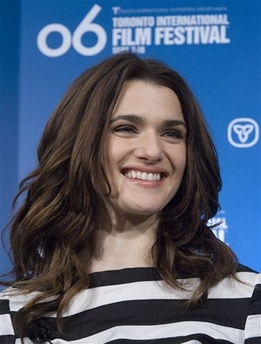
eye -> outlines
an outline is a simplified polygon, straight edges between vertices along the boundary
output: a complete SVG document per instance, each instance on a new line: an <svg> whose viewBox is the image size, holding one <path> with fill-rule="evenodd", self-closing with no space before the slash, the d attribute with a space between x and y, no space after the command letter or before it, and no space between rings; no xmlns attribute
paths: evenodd
<svg viewBox="0 0 261 344"><path fill-rule="evenodd" d="M122 125L118 126L114 128L112 128L112 132L115 133L124 134L122 135L127 134L136 134L138 132L136 128L134 126L128 125Z"/></svg>
<svg viewBox="0 0 261 344"><path fill-rule="evenodd" d="M165 130L162 134L162 136L163 136L171 140L172 141L178 142L182 140L183 139L184 139L183 135L180 130L174 129L167 129L169 130Z"/></svg>
<svg viewBox="0 0 261 344"><path fill-rule="evenodd" d="M127 125L123 125L125 126L120 126L114 129L114 131L119 132L134 132L136 131L134 127Z"/></svg>

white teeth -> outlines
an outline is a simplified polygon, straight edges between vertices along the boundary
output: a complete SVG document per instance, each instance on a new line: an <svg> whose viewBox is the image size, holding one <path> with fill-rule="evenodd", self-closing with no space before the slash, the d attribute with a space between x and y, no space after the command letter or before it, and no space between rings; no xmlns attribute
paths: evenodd
<svg viewBox="0 0 261 344"><path fill-rule="evenodd" d="M141 176L142 181L143 180L147 180L148 178L148 174L144 172L143 172Z"/></svg>
<svg viewBox="0 0 261 344"><path fill-rule="evenodd" d="M146 181L146 180L151 181L160 181L161 179L161 174L159 173L149 173L137 171L132 170L125 173L125 177L132 179L138 179Z"/></svg>
<svg viewBox="0 0 261 344"><path fill-rule="evenodd" d="M149 181L153 180L153 174L152 173L148 173L148 180L151 180Z"/></svg>

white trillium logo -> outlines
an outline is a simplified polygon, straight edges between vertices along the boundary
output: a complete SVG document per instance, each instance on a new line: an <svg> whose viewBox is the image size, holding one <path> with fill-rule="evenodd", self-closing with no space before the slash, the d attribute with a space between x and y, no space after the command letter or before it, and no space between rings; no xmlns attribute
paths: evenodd
<svg viewBox="0 0 261 344"><path fill-rule="evenodd" d="M239 139L241 143L246 143L250 134L254 129L254 125L252 124L241 125L239 124L235 124L233 127L233 129L238 136Z"/></svg>
<svg viewBox="0 0 261 344"><path fill-rule="evenodd" d="M228 140L231 144L232 145L239 148L248 148L253 146L258 142L259 136L259 128L258 123L254 120L250 118L236 118L229 123L228 130Z"/></svg>

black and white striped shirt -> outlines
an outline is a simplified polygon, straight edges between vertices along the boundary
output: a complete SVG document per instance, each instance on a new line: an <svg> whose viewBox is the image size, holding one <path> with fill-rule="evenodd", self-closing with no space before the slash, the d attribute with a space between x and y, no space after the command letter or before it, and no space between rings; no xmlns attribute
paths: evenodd
<svg viewBox="0 0 261 344"><path fill-rule="evenodd" d="M261 275L240 265L237 274L241 282L228 277L210 289L207 302L200 308L188 310L184 309L184 300L188 298L198 282L196 278L182 278L190 290L184 291L174 289L166 284L159 276L154 268L128 268L114 271L96 272L91 275L91 287L83 291L74 299L64 315L64 334L57 332L55 321L55 315L39 319L36 324L41 329L46 329L50 332L48 336L51 343L56 344L68 343L72 344L103 343L133 343L210 344L261 344ZM12 317L33 295L19 295L11 288L0 294L0 344L22 343L16 335L12 323ZM30 339L25 338L25 343L32 343Z"/></svg>

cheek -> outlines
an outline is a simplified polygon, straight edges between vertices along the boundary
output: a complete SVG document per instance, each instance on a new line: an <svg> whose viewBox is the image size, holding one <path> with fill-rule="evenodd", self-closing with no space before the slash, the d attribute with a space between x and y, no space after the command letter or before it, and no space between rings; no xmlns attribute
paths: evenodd
<svg viewBox="0 0 261 344"><path fill-rule="evenodd" d="M124 160L128 155L129 150L129 146L128 143L124 142L116 137L113 136L109 139L108 139L106 143L107 145L105 148L106 160L108 168L111 172L112 172L121 168L120 167Z"/></svg>

